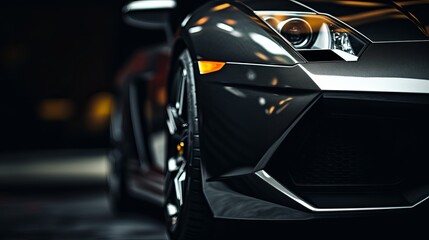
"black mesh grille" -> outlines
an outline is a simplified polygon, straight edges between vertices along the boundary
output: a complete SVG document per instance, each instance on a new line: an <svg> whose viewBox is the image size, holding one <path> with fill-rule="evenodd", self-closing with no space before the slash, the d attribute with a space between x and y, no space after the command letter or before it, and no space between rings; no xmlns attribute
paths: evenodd
<svg viewBox="0 0 429 240"><path fill-rule="evenodd" d="M286 137L267 164L264 170L297 195L316 207L360 207L383 206L402 206L416 203L429 194L429 146L429 95L361 93L325 93L312 107Z"/></svg>
<svg viewBox="0 0 429 240"><path fill-rule="evenodd" d="M322 186L375 186L398 185L411 176L421 175L420 171L426 167L429 156L427 149L429 145L429 96L425 95L365 94L339 94L324 95L307 113L302 120L294 128L277 150L269 162L266 169L284 184L290 187Z"/></svg>
<svg viewBox="0 0 429 240"><path fill-rule="evenodd" d="M385 119L354 117L334 117L330 117L321 119L313 130L302 143L302 147L298 151L295 160L291 162L289 173L296 185L386 185L398 183L401 179L400 163L404 158L404 152L400 150L401 140L405 135L391 127L397 125L401 121L393 121ZM386 174L379 174L382 170Z"/></svg>

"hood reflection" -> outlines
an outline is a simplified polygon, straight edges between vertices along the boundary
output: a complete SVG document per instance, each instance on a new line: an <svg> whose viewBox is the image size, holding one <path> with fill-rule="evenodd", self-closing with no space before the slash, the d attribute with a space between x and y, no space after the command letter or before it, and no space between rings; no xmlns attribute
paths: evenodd
<svg viewBox="0 0 429 240"><path fill-rule="evenodd" d="M291 50L289 45L285 42L280 40L278 35L259 18L242 10L238 7L239 3L226 3L213 6L207 6L207 12L201 11L193 15L185 26L186 31L191 34L191 39L195 52L198 52L200 59L213 59L232 62L243 62L271 64L291 65L301 61L301 56L297 53Z"/></svg>
<svg viewBox="0 0 429 240"><path fill-rule="evenodd" d="M365 12L352 15L348 15L339 17L339 19L352 25L363 25L386 19L386 18L401 19L406 19L407 17L399 12L398 10L391 8L387 8L389 9L382 9L370 11Z"/></svg>
<svg viewBox="0 0 429 240"><path fill-rule="evenodd" d="M232 94L238 97L242 98L246 98L246 94L245 94L241 91L236 88L228 86L226 86L223 88Z"/></svg>
<svg viewBox="0 0 429 240"><path fill-rule="evenodd" d="M293 100L293 97L288 97L279 101L277 106L273 105L269 108L264 110L267 115L270 115L274 113L277 114L279 114L287 108L292 100Z"/></svg>
<svg viewBox="0 0 429 240"><path fill-rule="evenodd" d="M229 8L231 5L228 3L223 3L225 4L221 4L216 6L212 8L212 11L219 11Z"/></svg>

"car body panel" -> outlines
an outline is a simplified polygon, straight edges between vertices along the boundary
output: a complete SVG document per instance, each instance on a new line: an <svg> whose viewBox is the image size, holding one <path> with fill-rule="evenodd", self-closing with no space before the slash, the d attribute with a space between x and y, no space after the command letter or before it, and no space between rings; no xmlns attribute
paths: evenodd
<svg viewBox="0 0 429 240"><path fill-rule="evenodd" d="M202 147L202 157L207 173L207 177L213 178L253 172L260 161L271 147L282 135L305 108L318 96L318 92L311 91L307 92L294 91L276 92L265 91L207 83L201 83L199 87L199 95L200 113L202 121L201 125Z"/></svg>
<svg viewBox="0 0 429 240"><path fill-rule="evenodd" d="M282 1L276 11L290 11L322 13L336 18L355 29L370 40L357 61L308 61L292 48L281 46L291 58L284 62L276 61L276 54L271 54L265 49L257 49L260 45L244 35L250 31L259 33L272 40L279 41L274 32L238 3L230 4L231 12L226 9L213 13L215 7L226 3L218 2L209 4L194 13L181 34L191 52L196 66L198 60L225 61L226 65L219 71L210 74L196 75L197 93L200 115L203 179L204 192L215 217L219 218L289 220L338 217L353 215L333 208L326 213L316 213L295 202L256 176L255 172L265 169L280 146L286 141L291 141L288 135L320 98L323 91L348 91L357 93L356 97L365 96L364 92L372 92L425 94L429 93L429 63L426 58L429 47L429 41L423 30L406 14L392 4L382 3L366 6L348 5L335 2L322 7L316 2L309 1L308 7L294 1L287 2ZM369 203L357 208L347 208L348 204L340 204L345 211L358 211L357 215L368 215L368 211L361 212L358 210L385 210L413 208L426 200L426 194L413 195L413 204L397 207L393 201L389 208L377 207L385 200L375 193ZM362 11L362 7L371 12L382 11L392 12L392 16L386 18L365 19L364 23L354 22L344 17L346 13L353 16ZM226 30L218 26L237 16L239 20L246 19L245 27L238 24ZM257 4L245 1L252 9L267 11L276 4L272 1ZM205 23L201 29L197 25L198 20ZM240 206L236 209L229 209L230 204ZM271 208L277 209L275 214L269 213ZM261 52L267 57L261 57L257 52ZM207 16L210 21L200 20ZM339 7L331 7L333 3ZM197 26L197 31L191 30Z"/></svg>
<svg viewBox="0 0 429 240"><path fill-rule="evenodd" d="M300 55L296 53L290 45L283 41L279 35L258 18L255 14L242 4L237 2L225 3L221 2L212 2L206 5L193 14L182 30L181 36L190 50L194 60L201 60L206 59L218 61L225 61L268 64L287 65L292 65L303 61Z"/></svg>
<svg viewBox="0 0 429 240"><path fill-rule="evenodd" d="M228 62L227 62L221 71L199 76L202 82L207 83L217 83L217 84L242 87L250 86L270 89L274 91L277 89L282 88L291 90L301 90L316 91L320 90L310 77L302 69L299 65L289 66L264 65Z"/></svg>
<svg viewBox="0 0 429 240"><path fill-rule="evenodd" d="M204 194L215 218L259 220L303 220L319 218L344 217L383 213L401 209L423 209L429 193L429 183L425 171L427 158L418 158L413 151L422 153L421 149L427 142L426 136L429 131L425 123L429 118L429 62L427 58L429 51L427 1L370 1L267 1L250 0L243 3L228 1L211 1L190 14L178 32L175 53L188 49L194 65L200 130L201 164ZM400 129L395 145L399 149L413 145L405 163L412 162L420 177L391 191L389 187L343 186L305 188L283 180L290 175L289 162L300 157L289 153L301 147L300 137L317 138L321 134L316 128L324 125L323 119L338 117L342 120L358 116L356 121L345 125L345 129L352 129L352 135L360 136L360 129L364 133L362 138L346 139L361 146L380 144L380 155L396 157L388 154L383 142L389 142L388 138L383 136ZM308 61L282 37L257 16L254 11L320 14L333 18L344 24L366 40L367 44L356 61L337 60L331 61ZM226 64L218 71L206 74L198 74L198 64L199 60L220 61ZM380 140L372 139L371 129ZM314 198L305 196L320 191ZM384 194L394 200L385 201ZM298 201L290 196L297 193ZM419 137L409 141L411 135ZM369 121L377 122L374 128ZM290 150L284 145L292 145Z"/></svg>
<svg viewBox="0 0 429 240"><path fill-rule="evenodd" d="M218 72L196 76L198 90L197 94L202 113L202 134L209 137L201 142L206 153L203 159L206 164L208 178L245 174L255 170L264 155L299 115L318 95L321 90L348 91L365 91L429 93L429 63L424 60L429 49L429 41L415 42L373 43L368 46L357 61L297 62L280 66L278 62L265 61L252 55L247 55L253 51L246 51L241 48L223 46L222 41L234 43L235 37L216 26L237 15L242 19L248 13L233 5L219 11L212 12L214 8L225 3L220 2L215 4L208 4L191 17L182 33L195 60L202 59L227 61L226 65ZM254 25L254 29L247 25L245 31L267 29L248 15L246 24ZM200 32L189 33L189 29L194 28L199 20L204 26ZM277 111L282 108L279 103L289 98L294 99L287 104L287 111ZM292 5L302 10L302 6L295 3L289 3L284 6ZM229 36L223 41L211 36ZM256 45L251 40L244 45ZM210 20L201 21L204 15ZM268 59L276 59L272 56Z"/></svg>
<svg viewBox="0 0 429 240"><path fill-rule="evenodd" d="M369 45L356 62L313 62L301 65L310 76L313 80L322 90L353 91L403 92L414 93L429 93L429 63L426 59L429 52L429 41L424 41L420 42L405 42L383 43L374 43Z"/></svg>

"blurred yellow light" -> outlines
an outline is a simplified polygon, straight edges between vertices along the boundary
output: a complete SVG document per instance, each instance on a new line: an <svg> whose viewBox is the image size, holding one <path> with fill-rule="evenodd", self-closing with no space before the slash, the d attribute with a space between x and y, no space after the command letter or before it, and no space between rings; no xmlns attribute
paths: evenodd
<svg viewBox="0 0 429 240"><path fill-rule="evenodd" d="M165 106L167 103L167 93L165 88L162 88L158 90L156 94L156 102L158 105L159 106Z"/></svg>
<svg viewBox="0 0 429 240"><path fill-rule="evenodd" d="M414 1L402 1L397 3L401 6L412 6L421 4L425 4L429 3L429 1L427 0L418 0Z"/></svg>
<svg viewBox="0 0 429 240"><path fill-rule="evenodd" d="M278 83L278 79L275 77L274 77L271 82L272 87L273 86L276 86Z"/></svg>
<svg viewBox="0 0 429 240"><path fill-rule="evenodd" d="M288 63L288 62L284 57L280 56L276 56L273 58L279 62L284 63Z"/></svg>
<svg viewBox="0 0 429 240"><path fill-rule="evenodd" d="M179 142L181 143L177 144L177 150L181 156L182 155L184 154L184 149L183 151L184 146L184 142Z"/></svg>
<svg viewBox="0 0 429 240"><path fill-rule="evenodd" d="M225 62L209 61L198 61L198 63L200 74L205 74L215 72L221 70L225 64Z"/></svg>
<svg viewBox="0 0 429 240"><path fill-rule="evenodd" d="M88 104L87 115L86 114L87 120L87 127L90 129L95 131L104 129L108 124L110 119L110 115L112 110L113 100L113 96L109 93L103 92L95 95L91 97Z"/></svg>
<svg viewBox="0 0 429 240"><path fill-rule="evenodd" d="M215 11L219 11L227 8L231 6L229 3L223 3L225 4L221 4L217 6L216 6L211 10Z"/></svg>
<svg viewBox="0 0 429 240"><path fill-rule="evenodd" d="M275 108L275 106L271 106L268 111L268 115L270 115L274 112Z"/></svg>
<svg viewBox="0 0 429 240"><path fill-rule="evenodd" d="M405 15L401 14L395 9L391 8L393 9L379 9L371 11L364 12L351 15L347 15L339 17L341 21L350 22L354 24L359 25L360 25L373 22L379 20L379 19L394 18L407 18Z"/></svg>
<svg viewBox="0 0 429 240"><path fill-rule="evenodd" d="M231 25L236 25L237 23L238 22L232 19L227 19L226 21L225 19L225 23Z"/></svg>
<svg viewBox="0 0 429 240"><path fill-rule="evenodd" d="M279 105L283 105L283 104L292 100L294 98L291 97L287 97L289 98L284 99L280 101L279 100Z"/></svg>
<svg viewBox="0 0 429 240"><path fill-rule="evenodd" d="M264 54L259 52L255 52L255 55L262 60L267 61L270 59Z"/></svg>
<svg viewBox="0 0 429 240"><path fill-rule="evenodd" d="M202 25L208 21L209 19L209 17L203 17L199 19L196 23L196 25Z"/></svg>
<svg viewBox="0 0 429 240"><path fill-rule="evenodd" d="M73 114L75 109L72 101L68 99L48 99L40 102L37 111L40 118L47 121L57 121L66 120L72 117Z"/></svg>
<svg viewBox="0 0 429 240"><path fill-rule="evenodd" d="M374 2L358 1L338 1L337 4L348 5L354 6L367 7L373 7L384 6L387 4Z"/></svg>
<svg viewBox="0 0 429 240"><path fill-rule="evenodd" d="M280 113L288 107L290 103L289 102L285 104L276 111L276 114L279 114Z"/></svg>

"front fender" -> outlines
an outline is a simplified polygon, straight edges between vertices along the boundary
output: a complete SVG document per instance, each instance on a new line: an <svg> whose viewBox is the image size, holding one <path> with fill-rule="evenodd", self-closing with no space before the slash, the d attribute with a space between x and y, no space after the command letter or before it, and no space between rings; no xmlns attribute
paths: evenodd
<svg viewBox="0 0 429 240"><path fill-rule="evenodd" d="M255 13L242 3L227 1L215 1L205 5L192 14L192 15L182 28L180 34L190 51L191 55L194 60L209 60L229 62L238 62L281 65L293 65L304 62L300 55L271 28L260 19Z"/></svg>
<svg viewBox="0 0 429 240"><path fill-rule="evenodd" d="M320 90L302 69L299 65L305 62L297 52L251 10L242 3L227 1L215 1L207 4L195 11L189 19L182 24L179 47L186 47L190 52L197 73L198 60L222 61L227 63L221 71L203 75L195 73L201 134L202 163L206 179L246 174L255 171L257 165L269 150L307 106L317 97Z"/></svg>

